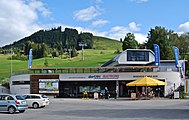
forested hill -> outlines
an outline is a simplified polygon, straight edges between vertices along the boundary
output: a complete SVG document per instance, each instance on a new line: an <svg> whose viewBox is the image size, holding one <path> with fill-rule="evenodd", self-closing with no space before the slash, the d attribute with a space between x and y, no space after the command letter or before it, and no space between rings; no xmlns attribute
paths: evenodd
<svg viewBox="0 0 189 120"><path fill-rule="evenodd" d="M80 42L86 43L87 44L86 48L92 48L93 42L92 44L92 39L93 35L90 33L82 33L78 34L78 32L76 29L66 28L65 27L65 31L62 32L61 27L57 27L59 28L53 28L50 30L41 30L35 33L28 37L26 37L16 42L15 42L11 45L4 46L3 49L10 48L10 46L14 47L15 48L19 48L23 49L23 47L31 47L29 46L35 47L31 45L34 44L45 44L49 47L51 48L55 48L61 51L61 49L68 48L66 49L76 48L74 49L79 49L78 44Z"/></svg>
<svg viewBox="0 0 189 120"><path fill-rule="evenodd" d="M69 28L65 28L64 32L63 30L62 32L61 27L57 27L59 28L53 28L50 30L41 30L29 36L17 41L10 45L7 45L1 48L4 50L10 50L11 47L14 48L14 52L19 53L21 53L25 55L28 55L29 51L29 49L33 49L34 58L39 58L47 56L49 54L62 54L65 52L72 51L72 56L76 56L73 54L76 54L76 51L81 49L80 43L85 44L85 49L88 49L97 48L97 46L93 47L94 42L94 38L95 39L97 43L99 39L108 39L106 38L98 37L94 37L92 33L85 32L77 33L79 32L75 29Z"/></svg>

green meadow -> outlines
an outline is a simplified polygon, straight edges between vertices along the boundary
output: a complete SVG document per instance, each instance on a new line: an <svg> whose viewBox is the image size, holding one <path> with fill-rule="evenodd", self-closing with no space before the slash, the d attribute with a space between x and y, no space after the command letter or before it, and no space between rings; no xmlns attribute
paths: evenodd
<svg viewBox="0 0 189 120"><path fill-rule="evenodd" d="M100 40L98 37L94 38L94 49L85 49L84 52L84 61L82 61L82 51L78 51L78 56L77 56L73 58L65 58L65 56L61 56L56 58L49 57L38 59L34 59L32 62L32 68L53 68L72 67L98 67L100 66L111 59L117 55L115 52L118 50L121 50L121 43L118 41L113 40L101 37L100 36ZM11 71L11 61L10 59L11 55L0 55L0 83L2 80L9 79ZM28 69L28 61L14 60L12 60L12 72L13 74L16 73L23 71L27 71ZM46 60L48 64L48 66L45 66L44 64Z"/></svg>

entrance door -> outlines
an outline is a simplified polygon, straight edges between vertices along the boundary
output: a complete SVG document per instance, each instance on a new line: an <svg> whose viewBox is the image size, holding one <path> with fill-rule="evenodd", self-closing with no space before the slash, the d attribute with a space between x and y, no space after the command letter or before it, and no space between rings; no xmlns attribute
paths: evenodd
<svg viewBox="0 0 189 120"><path fill-rule="evenodd" d="M126 82L122 81L119 81L119 97L126 97L127 95Z"/></svg>

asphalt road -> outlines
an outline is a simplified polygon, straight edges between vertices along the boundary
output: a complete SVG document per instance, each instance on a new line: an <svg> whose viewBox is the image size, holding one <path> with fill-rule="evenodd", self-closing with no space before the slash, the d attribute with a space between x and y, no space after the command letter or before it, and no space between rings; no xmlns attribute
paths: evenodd
<svg viewBox="0 0 189 120"><path fill-rule="evenodd" d="M189 100L170 99L166 99L144 100L127 100L123 99L113 100L92 100L70 99L51 99L51 101L50 105L45 107L46 108L34 109L29 109L24 113L9 114L5 112L0 112L0 120L189 120Z"/></svg>

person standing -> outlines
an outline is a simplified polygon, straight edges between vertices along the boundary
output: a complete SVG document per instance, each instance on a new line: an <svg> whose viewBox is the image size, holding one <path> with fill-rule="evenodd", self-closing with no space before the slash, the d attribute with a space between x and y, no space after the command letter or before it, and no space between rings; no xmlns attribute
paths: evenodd
<svg viewBox="0 0 189 120"><path fill-rule="evenodd" d="M109 92L107 87L105 87L105 99L109 99Z"/></svg>
<svg viewBox="0 0 189 120"><path fill-rule="evenodd" d="M115 90L114 97L116 100L117 98L117 90Z"/></svg>

